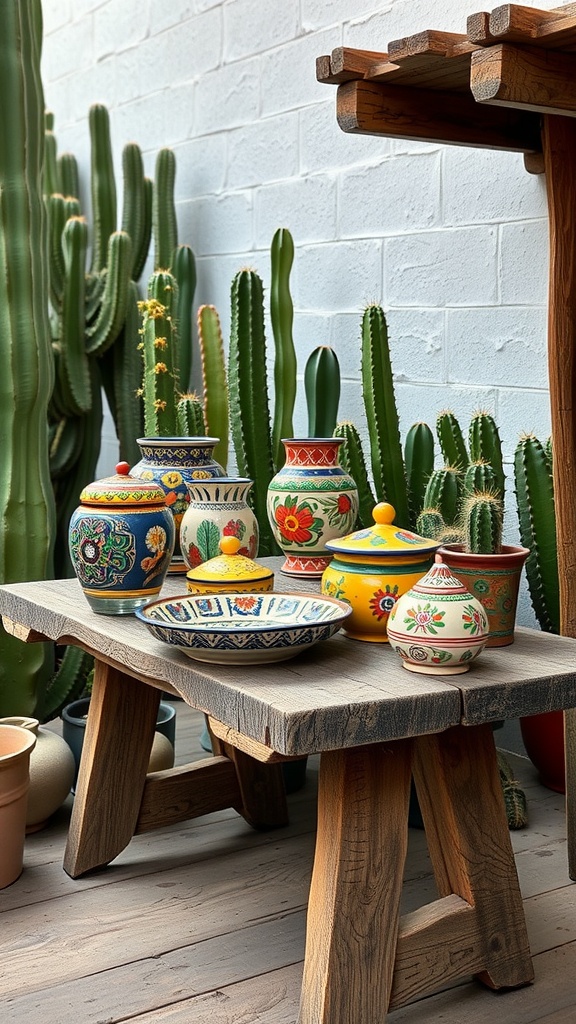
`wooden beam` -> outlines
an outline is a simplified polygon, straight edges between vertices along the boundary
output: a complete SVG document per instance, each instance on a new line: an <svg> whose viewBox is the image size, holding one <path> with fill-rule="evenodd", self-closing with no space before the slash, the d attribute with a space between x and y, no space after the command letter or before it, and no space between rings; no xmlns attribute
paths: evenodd
<svg viewBox="0 0 576 1024"><path fill-rule="evenodd" d="M509 110L488 110L474 102L471 97L361 81L340 84L337 95L337 119L342 131L359 134L369 134L431 142L525 152L537 151L540 147L539 122L533 115Z"/></svg>
<svg viewBox="0 0 576 1024"><path fill-rule="evenodd" d="M518 5L508 4L498 7L490 14L483 12L471 15L467 21L467 36L472 43L482 46L489 46L496 42L506 42L524 45L544 46L548 48L571 50L576 44L576 2L548 11Z"/></svg>
<svg viewBox="0 0 576 1024"><path fill-rule="evenodd" d="M437 90L442 89L469 93L470 55L474 48L466 36L458 34L426 31L390 43L387 62L373 64L364 77L369 80L390 83Z"/></svg>
<svg viewBox="0 0 576 1024"><path fill-rule="evenodd" d="M576 305L576 139L576 122L572 119L547 116L543 120L542 139L546 173L549 220L549 251L548 359L552 433L554 449L553 465L561 620L561 634L576 638ZM576 712L570 711L565 714L566 742L566 788L569 874L572 879L576 879Z"/></svg>
<svg viewBox="0 0 576 1024"><path fill-rule="evenodd" d="M330 55L317 58L316 65L316 76L318 81L327 84L338 84L351 80L363 78L373 66L388 61L387 53L369 51L344 47L339 47L334 49Z"/></svg>
<svg viewBox="0 0 576 1024"><path fill-rule="evenodd" d="M147 775L141 806L134 834L139 834L158 828L238 805L241 801L239 786L234 765L227 757L210 757L191 764Z"/></svg>
<svg viewBox="0 0 576 1024"><path fill-rule="evenodd" d="M516 109L542 113L562 114L571 117L576 116L576 57L566 54L500 44L484 49L477 50L472 54L470 83L472 94L477 102L497 106L512 107Z"/></svg>
<svg viewBox="0 0 576 1024"><path fill-rule="evenodd" d="M291 756L278 753L271 748L242 734L231 727L226 726L209 716L209 728L212 735L261 762L266 763L284 762L294 760L299 760L301 755L295 755Z"/></svg>

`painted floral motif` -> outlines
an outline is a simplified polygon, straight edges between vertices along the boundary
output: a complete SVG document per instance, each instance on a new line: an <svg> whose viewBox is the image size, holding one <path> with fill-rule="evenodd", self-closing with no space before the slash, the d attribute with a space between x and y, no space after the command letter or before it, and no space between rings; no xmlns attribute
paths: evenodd
<svg viewBox="0 0 576 1024"><path fill-rule="evenodd" d="M322 584L323 592L328 596L343 600L347 600L345 596L345 584L346 578L344 574L342 574L336 578L325 578Z"/></svg>
<svg viewBox="0 0 576 1024"><path fill-rule="evenodd" d="M222 532L224 536L231 536L235 537L239 540L243 540L246 530L246 524L240 519L228 521L223 527Z"/></svg>
<svg viewBox="0 0 576 1024"><path fill-rule="evenodd" d="M161 476L161 482L167 490L173 490L182 485L183 481L181 473L174 471L170 471Z"/></svg>
<svg viewBox="0 0 576 1024"><path fill-rule="evenodd" d="M422 544L421 538L407 531L397 530L394 535L396 539L401 540L409 544L416 545L418 546Z"/></svg>
<svg viewBox="0 0 576 1024"><path fill-rule="evenodd" d="M353 501L349 494L341 492L323 498L321 504L322 509L330 526L338 526L343 532L347 532L352 529L355 523L357 510Z"/></svg>
<svg viewBox="0 0 576 1024"><path fill-rule="evenodd" d="M391 588L387 583L386 589L378 589L368 603L372 614L379 622L388 617L392 609L400 596L398 592L398 584Z"/></svg>
<svg viewBox="0 0 576 1024"><path fill-rule="evenodd" d="M462 617L464 628L472 636L476 635L481 632L484 632L487 628L487 624L480 610L472 605L467 605L463 608Z"/></svg>
<svg viewBox="0 0 576 1024"><path fill-rule="evenodd" d="M244 597L240 596L235 599L232 610L237 612L240 614L247 614L251 612L255 612L261 603L262 600L252 595L248 595Z"/></svg>
<svg viewBox="0 0 576 1024"><path fill-rule="evenodd" d="M187 561L191 568L195 568L201 564L203 560L202 555L198 547L194 544L190 544L188 547Z"/></svg>
<svg viewBox="0 0 576 1024"><path fill-rule="evenodd" d="M474 583L473 587L474 591L480 595L487 594L490 588L487 581L482 579L477 579Z"/></svg>
<svg viewBox="0 0 576 1024"><path fill-rule="evenodd" d="M81 583L85 585L111 587L117 585L133 568L135 561L135 549L134 538L127 522L122 519L100 518L83 518L71 529L71 548L79 553L76 562L76 570Z"/></svg>
<svg viewBox="0 0 576 1024"><path fill-rule="evenodd" d="M423 605L419 604L415 607L409 608L404 619L404 623L408 631L420 632L424 634L430 633L436 635L439 629L444 628L445 624L442 620L445 614L444 611L439 612L436 606L432 605L430 601Z"/></svg>
<svg viewBox="0 0 576 1024"><path fill-rule="evenodd" d="M170 557L170 553L166 550L167 538L167 534L163 527L159 525L155 525L148 530L145 539L146 546L152 555L141 560L140 566L147 574L143 585L146 586L154 579L163 572L168 558Z"/></svg>
<svg viewBox="0 0 576 1024"><path fill-rule="evenodd" d="M322 528L322 519L314 516L314 511L308 502L298 503L297 497L287 495L283 504L278 504L273 512L277 526L284 542L299 544L305 544L314 543L318 534Z"/></svg>
<svg viewBox="0 0 576 1024"><path fill-rule="evenodd" d="M435 664L443 664L447 662L452 660L452 654L447 651L443 651L432 648L431 655L431 662Z"/></svg>

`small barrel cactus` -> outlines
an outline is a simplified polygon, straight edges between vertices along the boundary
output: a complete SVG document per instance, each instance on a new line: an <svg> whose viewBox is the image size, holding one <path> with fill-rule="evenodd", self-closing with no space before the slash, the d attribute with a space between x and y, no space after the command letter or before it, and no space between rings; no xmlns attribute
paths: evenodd
<svg viewBox="0 0 576 1024"><path fill-rule="evenodd" d="M503 507L500 497L492 492L476 492L468 496L464 502L461 514L461 525L464 532L466 550L472 553L481 554L492 554L500 552L502 543Z"/></svg>

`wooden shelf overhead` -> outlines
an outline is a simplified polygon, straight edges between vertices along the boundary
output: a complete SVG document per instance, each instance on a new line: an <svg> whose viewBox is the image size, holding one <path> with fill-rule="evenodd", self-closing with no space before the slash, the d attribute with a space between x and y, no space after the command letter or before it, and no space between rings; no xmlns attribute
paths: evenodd
<svg viewBox="0 0 576 1024"><path fill-rule="evenodd" d="M473 13L467 18L465 35L428 30L389 43L384 53L340 48L317 60L318 81L338 85L336 109L339 126L346 132L523 152L526 169L546 176L549 223L548 361L552 432L554 444L554 478L562 634L576 637L576 2L547 11L516 4L504 4L489 12ZM568 839L570 876L576 880L576 711L566 712Z"/></svg>

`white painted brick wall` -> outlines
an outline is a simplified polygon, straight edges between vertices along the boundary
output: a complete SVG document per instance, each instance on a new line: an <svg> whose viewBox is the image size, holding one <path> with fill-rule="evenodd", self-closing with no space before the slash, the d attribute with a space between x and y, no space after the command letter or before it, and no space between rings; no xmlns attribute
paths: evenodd
<svg viewBox="0 0 576 1024"><path fill-rule="evenodd" d="M269 284L269 244L277 226L289 226L295 239L296 255L292 281L295 306L294 334L301 374L308 355L317 344L332 344L339 356L342 374L341 417L354 419L365 436L360 380L359 324L364 303L378 300L387 311L402 431L418 418L433 423L440 408L452 407L464 426L480 406L495 412L509 463L520 431L533 430L544 439L550 426L546 379L547 220L544 178L526 174L521 155L346 135L335 124L335 90L315 80L315 58L341 44L385 51L389 40L427 28L464 32L467 15L476 9L464 0L383 0L170 0L44 0L44 79L47 103L55 113L59 146L76 152L87 189L89 161L87 111L93 101L108 104L119 180L122 144L133 139L143 147L147 173L152 174L158 148L172 145L176 154L180 240L194 246L198 267L198 302L213 302L220 310L225 337L229 328L229 284L242 265L254 266ZM295 429L307 429L301 385ZM114 446L108 432L104 470L110 470ZM532 6L557 7L558 0L537 0ZM509 532L515 532L514 515L508 515Z"/></svg>

